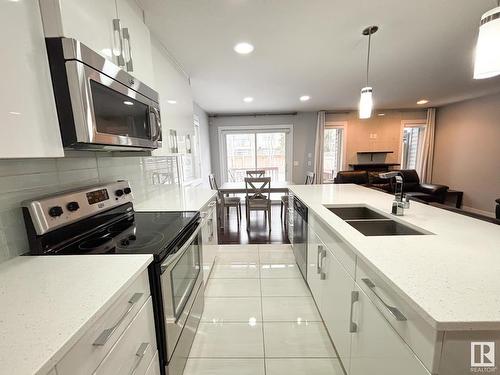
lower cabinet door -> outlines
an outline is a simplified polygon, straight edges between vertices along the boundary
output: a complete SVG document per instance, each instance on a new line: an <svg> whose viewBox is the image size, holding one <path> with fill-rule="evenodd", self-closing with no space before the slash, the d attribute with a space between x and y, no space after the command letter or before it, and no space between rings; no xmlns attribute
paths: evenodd
<svg viewBox="0 0 500 375"><path fill-rule="evenodd" d="M326 249L323 247L321 242L314 232L313 232L309 226L308 231L307 256L307 282L312 294L315 301L321 313L322 302L321 297L322 285L323 283L320 279L320 266L319 264L322 260L323 252L326 253Z"/></svg>
<svg viewBox="0 0 500 375"><path fill-rule="evenodd" d="M420 361L378 310L357 284L355 284L355 290L358 294L358 302L354 302L353 322L357 325L356 332L352 333L351 350L350 375L382 374L385 375L431 375Z"/></svg>
<svg viewBox="0 0 500 375"><path fill-rule="evenodd" d="M354 285L354 281L330 250L328 248L325 259L322 262L322 267L320 277L322 284L322 299L321 313L329 333L337 351L346 369L349 369L349 360L351 348L350 317L351 307L351 296Z"/></svg>

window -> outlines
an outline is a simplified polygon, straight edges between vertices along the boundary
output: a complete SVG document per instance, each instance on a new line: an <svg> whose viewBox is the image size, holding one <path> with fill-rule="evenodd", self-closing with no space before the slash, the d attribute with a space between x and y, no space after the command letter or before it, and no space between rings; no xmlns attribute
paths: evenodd
<svg viewBox="0 0 500 375"><path fill-rule="evenodd" d="M223 172L224 180L230 182L239 182L243 181L247 170L262 169L266 171L265 175L271 177L272 181L287 181L292 177L288 175L289 168L291 161L291 141L292 133L291 126L269 127L264 127L257 129L239 130L246 127L231 127L221 130L220 135L220 139L224 147L223 155L221 155L221 163Z"/></svg>
<svg viewBox="0 0 500 375"><path fill-rule="evenodd" d="M417 123L406 122L403 124L402 147L402 154L401 161L402 169L418 169L418 165L420 161L424 139L425 131L425 124Z"/></svg>
<svg viewBox="0 0 500 375"><path fill-rule="evenodd" d="M337 172L343 169L344 157L345 127L345 123L339 123L337 124L326 124L324 134L323 164L323 181L326 182L331 181L336 176Z"/></svg>

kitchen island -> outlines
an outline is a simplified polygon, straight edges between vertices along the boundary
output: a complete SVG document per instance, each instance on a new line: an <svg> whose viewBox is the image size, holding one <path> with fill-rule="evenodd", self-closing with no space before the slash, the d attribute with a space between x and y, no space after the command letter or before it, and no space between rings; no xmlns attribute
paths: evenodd
<svg viewBox="0 0 500 375"><path fill-rule="evenodd" d="M385 374L463 374L471 372L471 341L492 342L500 338L500 227L495 225L415 202L402 218L390 215L393 196L356 185L336 185L290 186L291 194L301 200L309 209L308 263L307 280L346 369L353 374L361 374L369 369L371 373L377 373L377 367ZM365 206L401 223L419 229L424 235L366 236L328 209L333 206ZM382 344L386 333L379 330L384 323L409 347L409 355L413 354L423 367L409 365L396 354L398 349L393 352L389 343ZM373 337L368 336L373 320L363 314L369 301L383 318L373 332ZM338 316L332 317L330 327L326 316L331 312ZM335 272L327 273L328 267L334 267ZM390 360L394 365L395 372L391 371ZM368 342L379 339L379 344Z"/></svg>

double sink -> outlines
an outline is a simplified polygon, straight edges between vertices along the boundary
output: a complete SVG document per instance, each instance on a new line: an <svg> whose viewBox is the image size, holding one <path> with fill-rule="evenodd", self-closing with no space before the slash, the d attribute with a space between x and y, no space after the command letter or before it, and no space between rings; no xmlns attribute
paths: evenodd
<svg viewBox="0 0 500 375"><path fill-rule="evenodd" d="M430 233L419 228L418 228L404 224L380 213L365 206L340 206L332 207L326 206L329 210L366 236L384 236L407 235L425 235Z"/></svg>

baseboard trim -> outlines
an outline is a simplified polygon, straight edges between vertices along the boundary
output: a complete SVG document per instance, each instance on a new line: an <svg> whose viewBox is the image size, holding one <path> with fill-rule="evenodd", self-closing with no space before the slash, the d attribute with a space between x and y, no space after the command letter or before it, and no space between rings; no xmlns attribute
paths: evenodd
<svg viewBox="0 0 500 375"><path fill-rule="evenodd" d="M481 210L467 206L463 206L462 208L465 212L466 211L482 215L490 217L495 218L495 212L492 211L492 212Z"/></svg>

